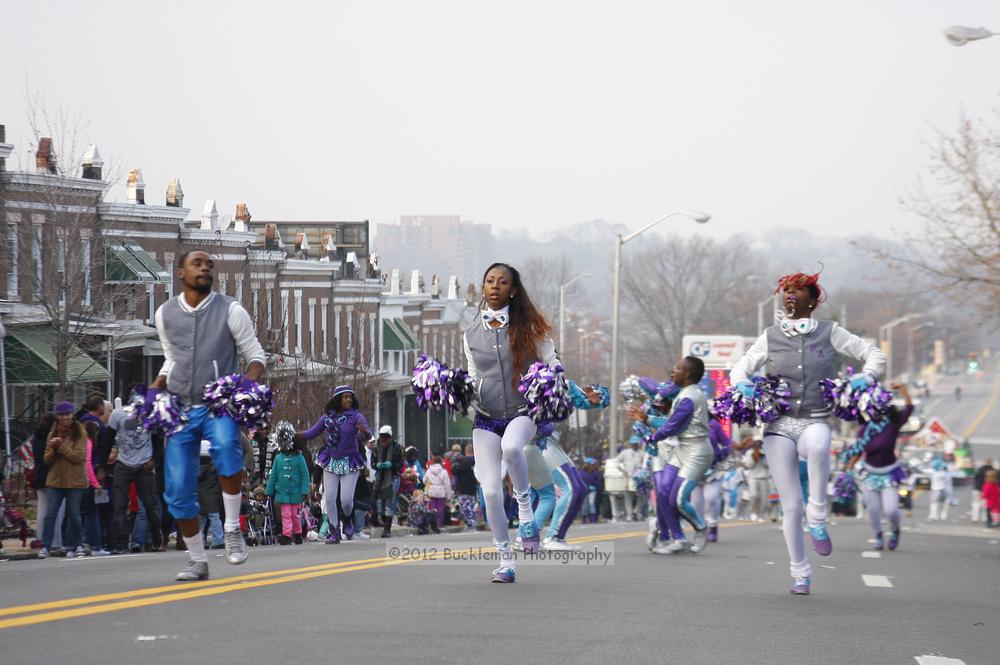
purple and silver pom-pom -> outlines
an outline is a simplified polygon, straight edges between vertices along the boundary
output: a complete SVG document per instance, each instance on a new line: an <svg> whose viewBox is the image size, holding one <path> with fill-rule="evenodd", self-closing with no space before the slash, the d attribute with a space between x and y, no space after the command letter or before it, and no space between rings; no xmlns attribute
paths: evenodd
<svg viewBox="0 0 1000 665"><path fill-rule="evenodd" d="M824 399L831 406L836 417L849 422L864 422L879 421L887 416L892 401L892 394L877 381L873 381L863 388L857 389L850 385L854 370L848 366L843 374L834 379L824 379L819 382Z"/></svg>
<svg viewBox="0 0 1000 665"><path fill-rule="evenodd" d="M779 417L790 408L788 401L791 393L786 380L776 376L750 378L753 388L753 394L748 399L735 385L716 398L714 404L715 410L720 417L727 418L736 423L754 426L759 422L770 423Z"/></svg>
<svg viewBox="0 0 1000 665"><path fill-rule="evenodd" d="M836 479L834 484L833 491L834 497L843 501L851 502L855 499L857 491L857 485L852 473L846 471L840 473Z"/></svg>
<svg viewBox="0 0 1000 665"><path fill-rule="evenodd" d="M416 400L417 406L424 410L442 408L448 401L448 380L447 367L423 353L413 368L411 376L411 384Z"/></svg>
<svg viewBox="0 0 1000 665"><path fill-rule="evenodd" d="M210 412L218 417L228 415L240 425L248 429L262 429L267 426L268 420L275 404L270 387L250 380L239 374L231 374L219 378L205 386L203 393L204 401Z"/></svg>
<svg viewBox="0 0 1000 665"><path fill-rule="evenodd" d="M181 405L179 395L169 391L152 391L151 397L144 386L140 386L133 392L132 399L126 410L130 417L134 415L138 417L142 428L151 433L168 436L181 430L186 424L188 419L187 412Z"/></svg>
<svg viewBox="0 0 1000 665"><path fill-rule="evenodd" d="M471 378L466 370L459 368L450 369L442 365L443 373L447 374L445 383L447 395L446 405L450 410L459 412L463 415L467 414L475 398L475 388Z"/></svg>
<svg viewBox="0 0 1000 665"><path fill-rule="evenodd" d="M647 400L647 394L642 385L639 378L634 375L630 375L620 383L619 389L622 396L627 404L640 404Z"/></svg>
<svg viewBox="0 0 1000 665"><path fill-rule="evenodd" d="M680 391L679 387L671 381L659 382L647 377L637 377L638 383L649 398L662 401L674 399Z"/></svg>
<svg viewBox="0 0 1000 665"><path fill-rule="evenodd" d="M285 420L281 420L271 431L268 441L268 446L270 450L289 451L294 448L294 444L295 430L291 423Z"/></svg>
<svg viewBox="0 0 1000 665"><path fill-rule="evenodd" d="M550 366L541 362L531 364L528 370L521 378L518 390L523 394L528 407L528 415L536 422L546 421L559 422L568 418L573 409L569 385L561 365Z"/></svg>

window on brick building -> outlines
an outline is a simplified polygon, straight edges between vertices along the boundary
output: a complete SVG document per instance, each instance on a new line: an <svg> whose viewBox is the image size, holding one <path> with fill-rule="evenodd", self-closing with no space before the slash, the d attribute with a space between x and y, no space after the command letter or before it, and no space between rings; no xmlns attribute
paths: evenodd
<svg viewBox="0 0 1000 665"><path fill-rule="evenodd" d="M18 225L14 223L10 223L7 227L7 245L9 249L8 253L7 272L7 294L9 298L17 300L19 294L19 275L18 271L19 263L19 242Z"/></svg>

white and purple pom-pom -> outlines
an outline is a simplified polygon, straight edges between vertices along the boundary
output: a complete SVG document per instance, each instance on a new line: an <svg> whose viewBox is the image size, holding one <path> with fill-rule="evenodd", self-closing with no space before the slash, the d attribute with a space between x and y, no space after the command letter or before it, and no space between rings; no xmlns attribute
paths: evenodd
<svg viewBox="0 0 1000 665"><path fill-rule="evenodd" d="M647 400L647 394L642 385L639 378L635 375L630 375L620 383L619 390L626 403L631 404L640 404Z"/></svg>
<svg viewBox="0 0 1000 665"><path fill-rule="evenodd" d="M129 416L138 416L142 428L151 433L166 436L173 434L183 429L187 422L188 418L186 410L181 405L179 395L169 391L153 391L151 398L145 387L140 386L133 393L131 402L126 410Z"/></svg>
<svg viewBox="0 0 1000 665"><path fill-rule="evenodd" d="M271 388L248 379L239 374L229 374L205 385L203 392L204 401L210 412L217 417L227 415L231 417L240 425L249 429L264 429L275 405Z"/></svg>
<svg viewBox="0 0 1000 665"><path fill-rule="evenodd" d="M442 366L442 377L444 375L447 398L446 405L450 410L459 412L463 415L467 414L475 397L475 388L471 378L466 370L459 368L450 369L446 366Z"/></svg>
<svg viewBox="0 0 1000 665"><path fill-rule="evenodd" d="M422 354L412 369L411 384L416 400L417 406L423 410L434 409L440 409L448 403L448 368L426 354Z"/></svg>
<svg viewBox="0 0 1000 665"><path fill-rule="evenodd" d="M853 474L848 471L844 471L839 474L834 483L833 493L835 498L839 499L846 502L854 502L857 492L857 485L855 480Z"/></svg>
<svg viewBox="0 0 1000 665"><path fill-rule="evenodd" d="M735 423L756 426L758 422L769 423L778 418L790 408L788 401L791 393L786 380L776 376L750 378L753 389L752 396L748 398L735 385L714 400L715 410L720 417L729 419Z"/></svg>
<svg viewBox="0 0 1000 665"><path fill-rule="evenodd" d="M528 406L528 415L536 422L546 421L559 422L567 419L573 410L569 384L560 365L550 366L541 362L531 364L528 370L521 378L518 389L523 395Z"/></svg>
<svg viewBox="0 0 1000 665"><path fill-rule="evenodd" d="M848 367L843 374L833 379L824 379L820 381L823 397L832 408L835 416L849 422L869 422L883 420L888 413L892 400L892 394L876 381L871 382L863 388L854 388L850 382L855 370Z"/></svg>

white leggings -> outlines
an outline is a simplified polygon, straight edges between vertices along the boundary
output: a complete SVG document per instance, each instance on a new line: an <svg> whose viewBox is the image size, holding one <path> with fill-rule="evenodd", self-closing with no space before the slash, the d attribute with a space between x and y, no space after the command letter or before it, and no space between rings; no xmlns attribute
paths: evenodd
<svg viewBox="0 0 1000 665"><path fill-rule="evenodd" d="M888 487L880 491L864 488L864 496L870 522L876 536L882 532L881 521L883 512L888 519L893 530L899 529L900 521L899 501L898 488Z"/></svg>
<svg viewBox="0 0 1000 665"><path fill-rule="evenodd" d="M518 416L508 424L502 438L493 432L475 428L472 433L476 473L482 488L488 521L494 540L499 544L509 541L506 515L503 504L503 481L501 463L505 466L510 476L515 496L518 503L519 523L526 524L533 522L534 517L531 505L527 463L522 448L535 434L536 424L528 416Z"/></svg>
<svg viewBox="0 0 1000 665"><path fill-rule="evenodd" d="M769 435L764 437L763 448L772 478L778 491L783 512L783 531L790 559L790 572L793 577L803 577L811 575L811 568L806 557L802 525L803 509L803 500L800 482L798 461L799 457L805 458L808 464L809 502L806 511L806 517L810 525L819 525L825 522L827 517L827 482L829 477L831 432L827 423L813 423L806 428L796 442L782 435Z"/></svg>
<svg viewBox="0 0 1000 665"><path fill-rule="evenodd" d="M323 474L324 494L328 519L331 529L339 528L340 524L337 506L337 498L339 493L341 507L344 513L345 519L351 519L353 515L353 502L356 486L360 471L354 471L344 475L340 475L324 470Z"/></svg>
<svg viewBox="0 0 1000 665"><path fill-rule="evenodd" d="M706 524L710 527L717 527L721 509L721 479L715 479L707 482L703 485L699 484L697 488L692 492L691 502L699 513L704 517Z"/></svg>

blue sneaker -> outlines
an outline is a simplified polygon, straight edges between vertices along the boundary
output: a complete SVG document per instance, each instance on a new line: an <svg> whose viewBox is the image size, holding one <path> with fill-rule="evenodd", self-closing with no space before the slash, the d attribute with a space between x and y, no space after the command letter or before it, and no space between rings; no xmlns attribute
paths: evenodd
<svg viewBox="0 0 1000 665"><path fill-rule="evenodd" d="M790 593L794 595L810 595L810 577L794 577L794 586L790 589Z"/></svg>
<svg viewBox="0 0 1000 665"><path fill-rule="evenodd" d="M827 556L831 554L832 550L832 542L825 524L821 524L816 526L809 525L808 528L812 539L815 552L821 556Z"/></svg>
<svg viewBox="0 0 1000 665"><path fill-rule="evenodd" d="M533 520L522 524L518 528L519 535L523 548L524 553L529 554L538 552L540 544L540 532Z"/></svg>
<svg viewBox="0 0 1000 665"><path fill-rule="evenodd" d="M501 565L500 567L493 571L491 582L496 583L514 583L516 576L516 570L510 566Z"/></svg>

